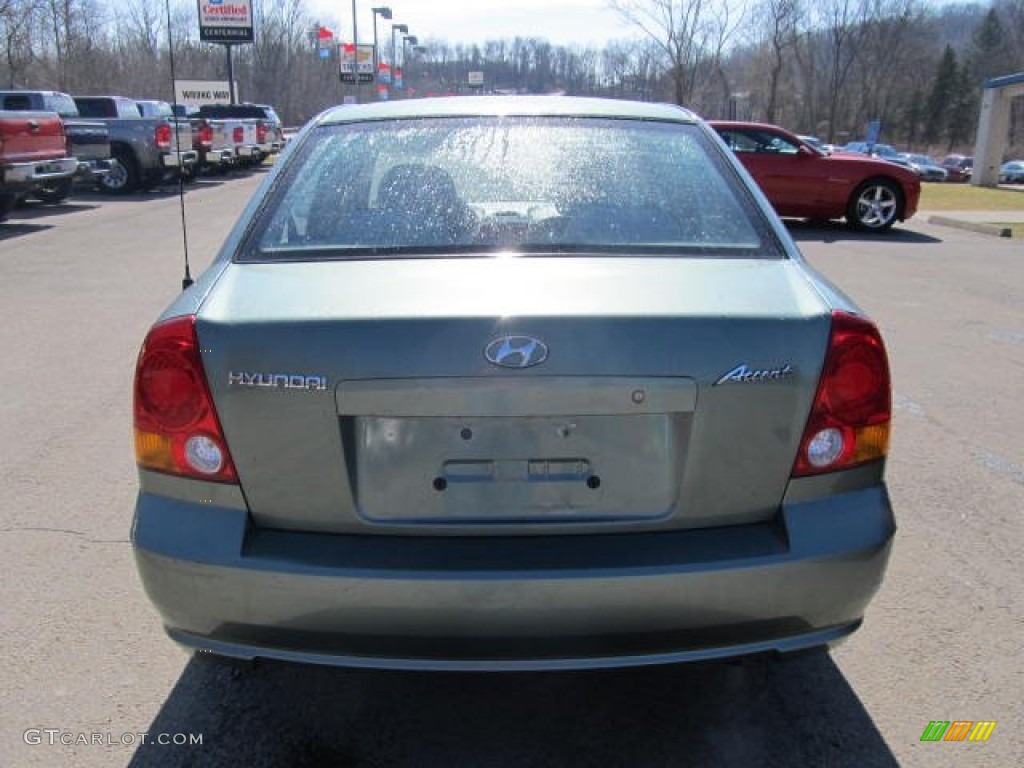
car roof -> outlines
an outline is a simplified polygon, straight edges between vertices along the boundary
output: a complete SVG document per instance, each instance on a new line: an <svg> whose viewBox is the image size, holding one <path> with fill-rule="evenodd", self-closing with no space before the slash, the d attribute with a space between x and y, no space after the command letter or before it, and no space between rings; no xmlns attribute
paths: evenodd
<svg viewBox="0 0 1024 768"><path fill-rule="evenodd" d="M684 122L698 122L696 114L675 105L595 98L552 96L466 96L416 99L368 104L339 106L322 113L317 120L318 125L372 120L441 117L504 116L574 116L624 118Z"/></svg>
<svg viewBox="0 0 1024 768"><path fill-rule="evenodd" d="M796 135L784 128L775 124L747 121L721 120L709 120L707 123L713 127L726 129L730 128L741 129L764 129L780 131Z"/></svg>

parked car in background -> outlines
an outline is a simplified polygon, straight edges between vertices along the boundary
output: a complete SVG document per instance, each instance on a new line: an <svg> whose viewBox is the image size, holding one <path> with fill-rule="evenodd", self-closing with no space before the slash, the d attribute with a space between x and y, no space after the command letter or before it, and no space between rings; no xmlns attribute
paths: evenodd
<svg viewBox="0 0 1024 768"><path fill-rule="evenodd" d="M915 171L922 180L941 182L946 181L948 177L948 171L941 166L932 158L927 155L921 154L904 153L903 156L907 161L911 169Z"/></svg>
<svg viewBox="0 0 1024 768"><path fill-rule="evenodd" d="M0 111L0 220L6 218L17 202L32 193L43 184L64 182L71 179L77 168L78 162L67 154L67 142L62 119L54 112Z"/></svg>
<svg viewBox="0 0 1024 768"><path fill-rule="evenodd" d="M905 167L910 167L910 165L903 155L890 145L877 143L873 144L865 142L856 141L847 143L841 151L868 155L889 161Z"/></svg>
<svg viewBox="0 0 1024 768"><path fill-rule="evenodd" d="M196 106L159 102L165 110L181 123L187 122L190 127L193 142L192 146L197 154L197 162L184 171L185 180L190 182L196 179L201 172L223 173L235 166L237 159L230 129L223 121L215 121L200 117Z"/></svg>
<svg viewBox="0 0 1024 768"><path fill-rule="evenodd" d="M711 121L711 125L719 134L754 178L780 216L819 219L844 219L859 229L878 232L888 230L895 222L908 219L916 212L920 191L920 179L911 169L868 156L851 153L824 154L786 130L774 125L743 122Z"/></svg>
<svg viewBox="0 0 1024 768"><path fill-rule="evenodd" d="M973 157L956 154L952 154L945 157L940 165L948 172L947 180L951 182L967 182L971 179L973 164Z"/></svg>
<svg viewBox="0 0 1024 768"><path fill-rule="evenodd" d="M186 120L175 125L173 117L165 115L143 116L135 100L118 96L75 96L74 101L83 116L103 122L109 129L113 162L110 172L103 178L101 189L114 194L123 194L175 179L198 161L198 154L192 147L191 127Z"/></svg>
<svg viewBox="0 0 1024 768"><path fill-rule="evenodd" d="M999 183L1014 184L1019 184L1024 183L1024 160L1008 161L1000 167L999 176Z"/></svg>
<svg viewBox="0 0 1024 768"><path fill-rule="evenodd" d="M421 99L343 107L324 113L272 170L209 269L162 314L142 345L135 376L134 425L140 484L131 536L142 583L172 638L188 647L221 656L392 668L499 670L591 668L672 662L822 646L854 632L883 576L896 526L883 479L891 413L889 367L880 333L854 304L806 265L792 239L733 156L696 115L671 105L596 99L491 96ZM808 146L801 162L830 162Z"/></svg>
<svg viewBox="0 0 1024 768"><path fill-rule="evenodd" d="M104 122L82 119L73 100L68 94L55 91L31 90L0 91L0 109L19 111L42 111L55 112L62 120L67 143L67 155L77 160L75 172L71 178L52 178L41 182L33 188L30 194L45 203L58 203L67 198L75 182L90 186L97 185L110 170L111 147L108 130Z"/></svg>
<svg viewBox="0 0 1024 768"><path fill-rule="evenodd" d="M191 125L193 138L193 147L198 153L199 161L189 175L189 180L193 179L203 170L212 173L224 173L236 165L237 158L235 149L234 132L237 121L217 120L200 116L198 106L179 104L170 105L175 115L181 119L188 119Z"/></svg>
<svg viewBox="0 0 1024 768"><path fill-rule="evenodd" d="M252 158L254 163L260 163L273 154L279 153L285 144L283 125L275 110L269 105L246 103L242 104L224 104L200 105L199 116L217 119L238 119L255 122L255 146Z"/></svg>

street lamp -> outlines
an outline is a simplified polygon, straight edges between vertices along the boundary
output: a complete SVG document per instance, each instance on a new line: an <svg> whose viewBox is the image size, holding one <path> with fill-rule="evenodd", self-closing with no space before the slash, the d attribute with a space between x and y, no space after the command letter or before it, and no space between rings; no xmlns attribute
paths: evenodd
<svg viewBox="0 0 1024 768"><path fill-rule="evenodd" d="M407 58L406 53L406 43L412 46L413 53L414 53L427 51L425 47L418 44L418 37L414 35L403 35L402 56L402 62L403 76L408 76L405 71ZM406 84L404 87L409 88Z"/></svg>
<svg viewBox="0 0 1024 768"><path fill-rule="evenodd" d="M371 9L373 14L374 38L373 58L374 72L374 76L378 77L380 73L379 67L380 59L379 55L377 17L378 16L386 20L392 20L392 11L390 7L376 7Z"/></svg>
<svg viewBox="0 0 1024 768"><path fill-rule="evenodd" d="M354 51L353 56L353 67L356 79L355 88L355 100L357 104L361 101L361 84L359 80L359 53L358 38L357 15L357 4L356 0L351 0L352 24L353 38L352 42Z"/></svg>
<svg viewBox="0 0 1024 768"><path fill-rule="evenodd" d="M392 78L394 78L394 71L397 64L396 53L396 32L400 32L404 35L408 35L408 26L404 24L392 24L391 33L392 37L391 46L391 56Z"/></svg>

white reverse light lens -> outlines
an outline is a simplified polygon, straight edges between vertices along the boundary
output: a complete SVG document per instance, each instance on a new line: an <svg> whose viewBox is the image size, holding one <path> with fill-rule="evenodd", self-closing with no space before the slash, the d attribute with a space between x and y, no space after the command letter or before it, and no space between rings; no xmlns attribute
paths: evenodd
<svg viewBox="0 0 1024 768"><path fill-rule="evenodd" d="M807 458L810 464L819 468L830 465L839 457L843 450L844 444L842 433L838 429L828 428L817 432L807 446Z"/></svg>
<svg viewBox="0 0 1024 768"><path fill-rule="evenodd" d="M224 465L223 453L215 441L203 435L189 437L185 444L185 457L190 467L201 473L211 475L216 474Z"/></svg>

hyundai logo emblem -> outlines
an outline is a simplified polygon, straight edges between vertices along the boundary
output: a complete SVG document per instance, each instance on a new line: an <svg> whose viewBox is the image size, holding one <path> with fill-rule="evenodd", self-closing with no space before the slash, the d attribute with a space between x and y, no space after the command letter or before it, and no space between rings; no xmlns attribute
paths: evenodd
<svg viewBox="0 0 1024 768"><path fill-rule="evenodd" d="M484 351L486 359L494 365L507 368L525 368L538 365L544 362L548 356L548 348L543 342L535 338L527 336L505 336L494 340L488 344Z"/></svg>

